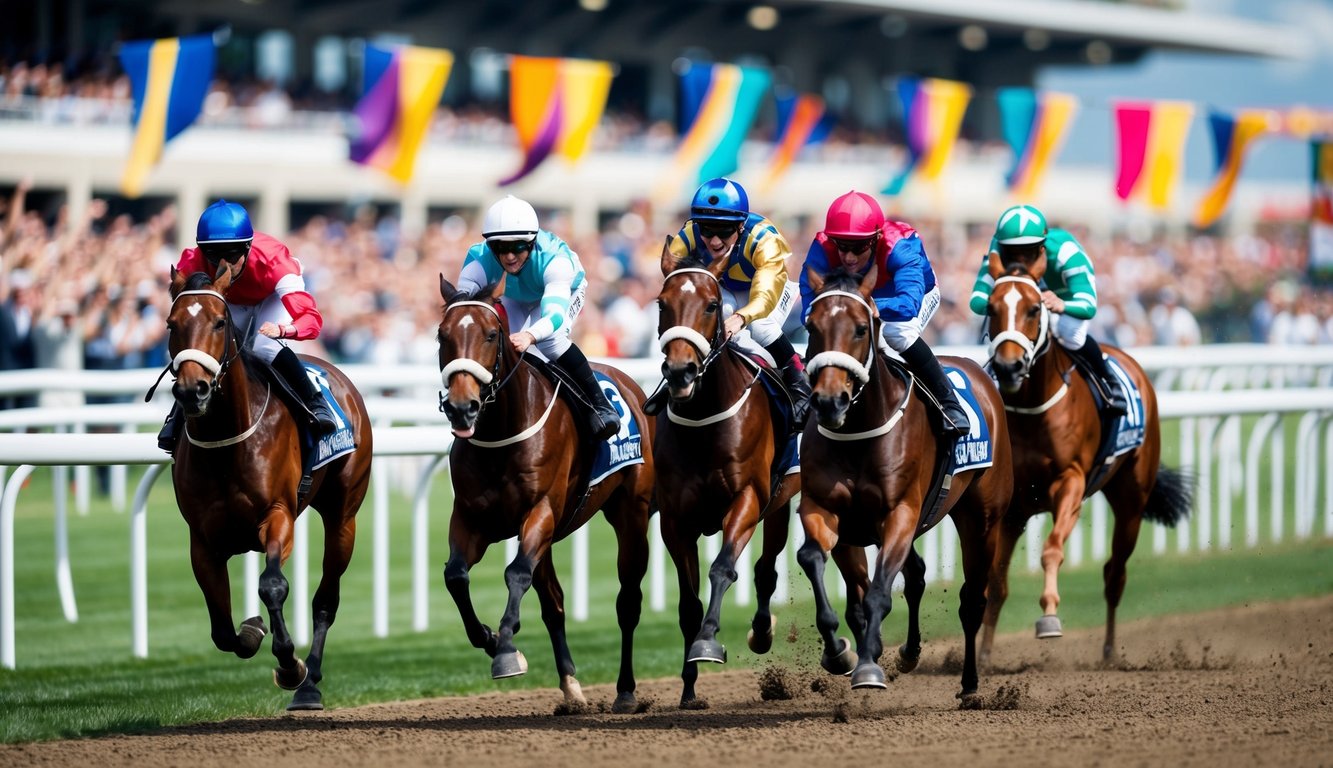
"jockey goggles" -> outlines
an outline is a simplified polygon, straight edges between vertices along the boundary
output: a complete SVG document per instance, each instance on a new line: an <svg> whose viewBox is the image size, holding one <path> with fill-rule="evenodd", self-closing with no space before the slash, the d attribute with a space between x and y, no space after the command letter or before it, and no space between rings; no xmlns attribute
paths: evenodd
<svg viewBox="0 0 1333 768"><path fill-rule="evenodd" d="M740 224L732 222L713 222L699 222L698 226L701 236L705 239L719 238L724 240L739 232L740 228Z"/></svg>
<svg viewBox="0 0 1333 768"><path fill-rule="evenodd" d="M873 246L876 238L873 236L865 238L851 240L840 238L829 238L838 252L853 254L859 254L864 252Z"/></svg>
<svg viewBox="0 0 1333 768"><path fill-rule="evenodd" d="M533 241L529 240L495 240L487 242L490 248L496 255L515 254L524 253L533 249Z"/></svg>
<svg viewBox="0 0 1333 768"><path fill-rule="evenodd" d="M200 254L211 264L215 264L221 261L233 262L247 255L251 247L251 241L213 242L200 243L198 246Z"/></svg>

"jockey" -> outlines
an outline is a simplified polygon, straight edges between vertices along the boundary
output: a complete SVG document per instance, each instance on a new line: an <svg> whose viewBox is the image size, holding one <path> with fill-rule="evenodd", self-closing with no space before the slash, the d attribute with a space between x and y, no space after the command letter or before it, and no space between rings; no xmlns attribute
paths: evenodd
<svg viewBox="0 0 1333 768"><path fill-rule="evenodd" d="M689 219L675 236L669 237L668 246L677 263L694 253L707 265L717 259L728 259L729 265L721 280L725 334L729 339L748 326L751 343L738 340L743 348L756 344L764 348L780 370L794 406L793 432L803 427L812 391L801 359L782 331L798 293L798 287L787 280L785 260L792 253L789 244L770 220L750 211L747 193L738 183L724 177L704 182L693 195ZM647 413L656 413L668 397L663 387L646 404Z"/></svg>
<svg viewBox="0 0 1333 768"><path fill-rule="evenodd" d="M873 262L877 267L876 283L871 295L882 323L881 340L901 356L939 406L943 417L938 432L943 437L958 437L970 432L970 422L938 360L921 334L941 303L940 289L918 233L906 223L886 219L878 202L869 194L851 191L834 200L828 210L824 229L816 234L808 252L800 278L802 297L807 315L815 296L808 277L809 269L821 274L841 268L864 276Z"/></svg>
<svg viewBox="0 0 1333 768"><path fill-rule="evenodd" d="M592 407L589 423L592 434L600 441L607 440L620 430L620 417L603 392L583 352L571 341L572 324L582 311L587 287L586 274L577 255L560 237L539 228L537 215L531 204L510 195L492 205L484 216L482 233L486 241L472 245L465 258L457 288L472 294L508 274L501 302L508 316L511 345L521 354L534 344L544 357L565 371L581 387L584 400Z"/></svg>
<svg viewBox="0 0 1333 768"><path fill-rule="evenodd" d="M996 231L973 288L970 305L973 312L985 316L994 281L989 272L989 255L996 252L1005 264L1016 262L1030 264L1045 257L1047 266L1042 281L1042 299L1047 309L1058 316L1051 333L1064 349L1094 375L1093 382L1103 396L1106 411L1115 414L1125 414L1127 405L1120 384L1109 370L1099 344L1088 332L1089 325L1097 310L1096 280L1091 261L1079 242L1066 229L1048 228L1045 216L1031 205L1016 205L1003 212L997 222Z"/></svg>
<svg viewBox="0 0 1333 768"><path fill-rule="evenodd" d="M227 304L236 328L241 331L258 326L252 340L238 339L242 348L249 342L254 353L267 362L288 381L309 411L310 425L320 434L332 433L338 425L319 388L309 376L296 354L279 340L306 340L318 337L323 321L313 297L307 292L300 262L293 257L285 245L269 235L253 230L248 213L240 204L219 200L205 209L198 222L196 237L197 247L184 250L175 269L186 274L197 272L216 273L220 261L241 268L227 292ZM179 405L174 404L158 437L158 446L169 453L174 450L182 416Z"/></svg>

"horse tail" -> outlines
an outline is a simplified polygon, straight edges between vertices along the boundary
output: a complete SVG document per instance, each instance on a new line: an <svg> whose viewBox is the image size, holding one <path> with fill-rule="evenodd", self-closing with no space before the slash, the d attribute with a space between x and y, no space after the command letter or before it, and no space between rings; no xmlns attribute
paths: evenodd
<svg viewBox="0 0 1333 768"><path fill-rule="evenodd" d="M1161 465L1159 469L1155 484L1150 493L1144 512L1144 518L1171 528L1187 517L1192 508L1194 492L1194 476L1190 473L1174 469Z"/></svg>

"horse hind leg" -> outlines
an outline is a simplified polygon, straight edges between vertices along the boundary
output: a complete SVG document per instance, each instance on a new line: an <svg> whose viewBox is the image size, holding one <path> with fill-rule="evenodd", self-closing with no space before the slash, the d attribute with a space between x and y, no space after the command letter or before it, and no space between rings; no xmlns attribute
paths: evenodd
<svg viewBox="0 0 1333 768"><path fill-rule="evenodd" d="M560 688L564 696L564 707L568 713L578 713L586 710L588 705L580 684L576 677L576 668L568 647L565 625L564 593L557 579L549 554L536 565L533 578L541 608L542 618L551 640Z"/></svg>
<svg viewBox="0 0 1333 768"><path fill-rule="evenodd" d="M924 560L918 553L913 545L909 550L903 569L904 585L904 597L908 607L908 632L906 641L898 650L897 669L904 674L913 671L919 663L922 643L919 620L919 609L926 585L925 575L926 567Z"/></svg>
<svg viewBox="0 0 1333 768"><path fill-rule="evenodd" d="M612 706L612 712L616 714L628 714L640 711L635 694L636 684L633 666L633 641L635 631L640 621L642 606L642 581L646 573L649 559L648 526L651 513L651 498L648 493L637 497L629 497L608 510L608 518L616 533L618 546L617 565L620 587L616 602L617 621L621 634L621 660L617 683L617 696Z"/></svg>
<svg viewBox="0 0 1333 768"><path fill-rule="evenodd" d="M348 566L352 554L355 537L355 518L349 518L338 525L331 524L327 519L325 524L326 538L321 580L312 601L313 631L312 643L305 662L308 672L306 680L297 689L287 709L291 711L300 710L323 710L322 695L318 685L322 680L322 660L328 631L335 620L340 601L340 581Z"/></svg>
<svg viewBox="0 0 1333 768"><path fill-rule="evenodd" d="M784 553L790 524L790 501L788 504L770 513L763 523L764 530L762 551L754 566L754 582L756 590L757 608L747 638L747 644L754 653L761 654L767 653L773 644L776 619L771 612L771 599L776 590L778 579L776 565L778 557Z"/></svg>
<svg viewBox="0 0 1333 768"><path fill-rule="evenodd" d="M214 644L220 651L232 653L242 659L249 659L256 655L267 632L263 620L257 616L246 619L241 625L239 633L235 629L231 615L230 583L225 559L220 559L211 554L207 545L192 535L191 540L191 561L194 574L203 594L210 618L211 638Z"/></svg>
<svg viewBox="0 0 1333 768"><path fill-rule="evenodd" d="M1025 529L1025 522L1012 522L1007 514L993 527L990 535L994 537L995 549L988 577L987 600L983 618L982 637L978 653L979 667L989 668L992 651L998 623L998 619L1009 592L1008 575L1014 550Z"/></svg>
<svg viewBox="0 0 1333 768"><path fill-rule="evenodd" d="M1103 649L1103 663L1110 663L1116 659L1116 613L1124 591L1127 575L1126 565L1136 546L1142 522L1142 510L1147 502L1146 494L1141 493L1138 488L1127 482L1121 483L1119 475L1103 490L1113 511L1114 521L1110 555L1103 569L1104 593L1107 609L1106 626ZM1121 470L1125 479L1130 477L1127 467Z"/></svg>

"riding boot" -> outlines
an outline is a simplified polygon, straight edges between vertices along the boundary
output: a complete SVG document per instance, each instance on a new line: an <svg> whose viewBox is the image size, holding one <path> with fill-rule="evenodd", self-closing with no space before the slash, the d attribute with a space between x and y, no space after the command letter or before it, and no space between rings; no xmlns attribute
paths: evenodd
<svg viewBox="0 0 1333 768"><path fill-rule="evenodd" d="M793 409L791 432L795 434L803 430L812 396L811 385L801 359L785 336L780 336L777 340L766 346L765 350L770 354L781 371L784 384L792 401Z"/></svg>
<svg viewBox="0 0 1333 768"><path fill-rule="evenodd" d="M606 441L620 431L620 415L607 399L597 381L586 357L578 347L572 344L554 363L571 376L579 385L586 400L592 407L588 422L593 436L599 441Z"/></svg>
<svg viewBox="0 0 1333 768"><path fill-rule="evenodd" d="M942 437L955 438L968 434L971 428L970 420L958 399L954 388L946 376L938 360L924 339L919 339L900 353L912 371L920 380L926 389L933 397L940 407L943 419L936 433Z"/></svg>
<svg viewBox="0 0 1333 768"><path fill-rule="evenodd" d="M173 402L164 424L159 433L157 440L158 447L170 455L174 455L183 419L183 415L180 404Z"/></svg>
<svg viewBox="0 0 1333 768"><path fill-rule="evenodd" d="M323 396L319 388L310 378L300 360L290 348L283 347L272 362L272 367L290 383L310 413L309 425L319 434L328 434L337 430L337 423L333 413Z"/></svg>
<svg viewBox="0 0 1333 768"><path fill-rule="evenodd" d="M1120 383L1111 372L1098 342L1089 334L1080 350L1067 350L1077 357L1087 370L1094 374L1090 377L1104 399L1104 410L1114 415L1124 415L1127 411L1127 403Z"/></svg>

